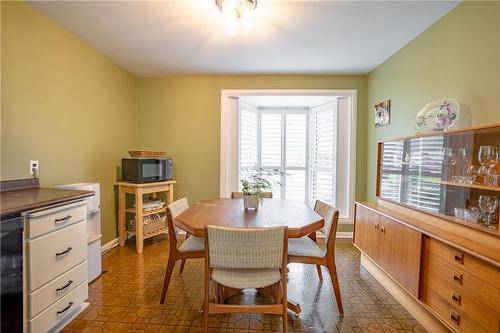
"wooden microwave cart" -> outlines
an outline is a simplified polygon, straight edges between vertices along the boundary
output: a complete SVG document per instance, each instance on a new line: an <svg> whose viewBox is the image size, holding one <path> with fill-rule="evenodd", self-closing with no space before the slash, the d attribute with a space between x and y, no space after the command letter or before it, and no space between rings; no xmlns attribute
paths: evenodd
<svg viewBox="0 0 500 333"><path fill-rule="evenodd" d="M144 239L156 236L162 234L168 234L168 230L167 226L152 233L144 234L143 225L144 216L155 214L164 214L168 205L173 202L174 194L174 185L177 181L172 180L168 181L141 184L126 182L117 182L119 197L119 214L118 218L119 240L119 245L124 246L127 238L126 215L128 213L135 214L136 232L127 231L136 235L136 247L137 253L142 253ZM161 192L165 193L166 205L160 209L144 212L143 209L143 196L150 193L152 197L156 197ZM126 194L131 194L135 196L135 207L126 208Z"/></svg>

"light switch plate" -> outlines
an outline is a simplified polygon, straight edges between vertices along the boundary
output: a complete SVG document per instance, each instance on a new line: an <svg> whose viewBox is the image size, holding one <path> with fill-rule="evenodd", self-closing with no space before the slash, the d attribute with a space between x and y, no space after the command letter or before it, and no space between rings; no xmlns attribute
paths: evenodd
<svg viewBox="0 0 500 333"><path fill-rule="evenodd" d="M39 161L37 160L30 160L29 169L30 175L33 175L34 173L34 169L36 170L36 174L40 173L39 172Z"/></svg>

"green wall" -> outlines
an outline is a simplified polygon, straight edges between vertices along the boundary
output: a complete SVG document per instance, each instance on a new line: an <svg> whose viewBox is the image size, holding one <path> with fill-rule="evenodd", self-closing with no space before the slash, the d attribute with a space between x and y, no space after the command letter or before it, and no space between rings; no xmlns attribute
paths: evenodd
<svg viewBox="0 0 500 333"><path fill-rule="evenodd" d="M28 167L30 159L40 160L40 178L42 186L76 182L99 182L101 186L101 197L103 244L114 239L116 234L115 197L113 184L116 178L116 169L129 148L136 146L135 134L136 116L136 78L114 64L101 54L24 3L2 1L1 6L1 92L2 96L1 153L1 180L30 178Z"/></svg>
<svg viewBox="0 0 500 333"><path fill-rule="evenodd" d="M500 2L463 2L372 72L368 77L367 168L367 186L366 191L368 199L375 200L377 142L382 139L414 134L414 121L417 111L427 103L441 97L451 97L467 105L471 111L473 125L496 123L500 122ZM375 128L373 118L374 105L385 99L391 99L391 123L388 127Z"/></svg>
<svg viewBox="0 0 500 333"><path fill-rule="evenodd" d="M366 89L366 76L181 76L156 79L139 79L139 102L138 136L142 147L164 149L174 159L175 177L178 182L176 197L187 196L192 202L219 196L220 148L220 113L221 89L358 89L358 136L357 157L356 198L365 199L365 136L367 87Z"/></svg>

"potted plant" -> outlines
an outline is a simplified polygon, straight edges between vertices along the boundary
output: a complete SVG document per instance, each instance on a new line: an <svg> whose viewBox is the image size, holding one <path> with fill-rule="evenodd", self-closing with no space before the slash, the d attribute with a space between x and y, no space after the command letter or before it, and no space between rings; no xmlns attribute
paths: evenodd
<svg viewBox="0 0 500 333"><path fill-rule="evenodd" d="M275 175L286 175L281 170L277 169L265 169L259 168L250 170L250 175L246 178L241 180L242 187L242 191L244 196L244 206L245 210L250 208L254 209L258 209L260 203L262 203L264 196L264 192L272 191L273 184L277 184L281 186L281 183L273 181L267 178L267 177Z"/></svg>

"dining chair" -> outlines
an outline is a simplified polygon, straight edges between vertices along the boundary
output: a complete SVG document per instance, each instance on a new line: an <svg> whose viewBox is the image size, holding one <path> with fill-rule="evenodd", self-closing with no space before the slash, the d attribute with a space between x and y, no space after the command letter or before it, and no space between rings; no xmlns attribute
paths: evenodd
<svg viewBox="0 0 500 333"><path fill-rule="evenodd" d="M329 272L331 279L338 309L340 314L343 315L343 308L335 260L335 244L339 213L335 208L317 199L315 204L314 211L318 213L324 220L324 225L319 231L324 235L326 242L326 252L316 244L316 237L315 233L301 238L291 238L288 242L288 263L299 263L316 265L320 281L322 282L321 266L326 266Z"/></svg>
<svg viewBox="0 0 500 333"><path fill-rule="evenodd" d="M166 210L166 217L168 229L169 241L169 253L166 271L163 286L160 303L163 304L167 293L173 271L176 261L181 260L180 274L182 274L184 268L185 260L193 258L204 258L204 239L196 236L187 234L185 239L179 247L177 244L178 242L175 224L175 218L190 207L186 198L182 198L170 204Z"/></svg>
<svg viewBox="0 0 500 333"><path fill-rule="evenodd" d="M205 229L205 290L204 313L204 328L207 333L209 314L226 313L260 313L281 315L283 319L283 331L288 333L286 276L287 258L287 238L288 228L282 226L278 227L253 229L239 228L225 228L208 225ZM263 305L242 305L224 304L224 288L237 289L254 289L274 286L275 296L275 303ZM212 303L209 296L212 285L215 292L215 299Z"/></svg>
<svg viewBox="0 0 500 333"><path fill-rule="evenodd" d="M231 192L231 199L240 199L244 197L244 196L243 192ZM271 192L262 192L263 196L263 198L273 198L273 193Z"/></svg>

